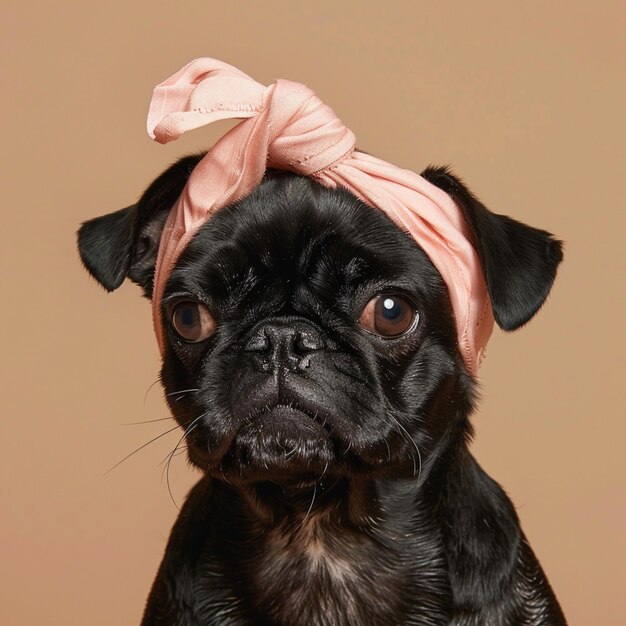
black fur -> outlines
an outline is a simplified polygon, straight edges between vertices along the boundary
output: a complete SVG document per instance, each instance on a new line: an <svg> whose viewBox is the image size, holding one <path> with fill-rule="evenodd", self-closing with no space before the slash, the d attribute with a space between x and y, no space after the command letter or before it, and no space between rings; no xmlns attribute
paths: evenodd
<svg viewBox="0 0 626 626"><path fill-rule="evenodd" d="M543 572L521 531L514 508L503 490L482 471L468 450L475 385L457 351L456 331L445 284L424 252L383 214L341 190L331 191L297 175L273 173L246 199L218 211L196 235L170 275L163 302L166 341L162 377L173 415L185 430L189 459L205 474L190 494L175 525L145 610L143 625L343 624L358 625L557 625L566 623ZM462 208L474 232L498 323L508 331L525 323L538 310L551 288L562 247L549 234L487 211L448 170L429 168L423 175L452 195ZM84 224L79 234L80 255L92 275L108 289L115 289L127 275L151 295L157 233L198 157L189 157L158 178L134 208ZM358 325L359 314L374 295L389 292L402 294L419 312L419 323L405 335L391 340L371 335ZM181 340L168 323L172 305L182 299L203 302L217 321L217 330L208 340L194 344Z"/></svg>
<svg viewBox="0 0 626 626"><path fill-rule="evenodd" d="M463 210L465 216L474 234L487 282L496 321L503 330L515 330L530 320L545 301L556 275L557 267L563 258L562 243L554 239L550 233L520 223L509 217L492 213L473 195L465 185L446 168L436 168L430 167L421 174L428 180L448 193Z"/></svg>
<svg viewBox="0 0 626 626"><path fill-rule="evenodd" d="M137 204L85 222L78 231L78 246L82 262L93 277L109 292L119 288L127 276L142 287L147 298L152 295L152 283L158 247L163 226L169 212L180 195L191 172L205 153L185 156L159 176L147 189Z"/></svg>

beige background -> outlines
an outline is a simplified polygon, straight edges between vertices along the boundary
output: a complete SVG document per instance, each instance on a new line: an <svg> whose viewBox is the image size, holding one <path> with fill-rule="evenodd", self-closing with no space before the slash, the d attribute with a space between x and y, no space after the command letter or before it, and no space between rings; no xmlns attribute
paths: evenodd
<svg viewBox="0 0 626 626"><path fill-rule="evenodd" d="M624 196L624 4L619 2L437 2L131 2L3 2L2 74L2 353L0 623L7 626L31 624L136 625L176 513L158 464L179 439L178 431L166 435L106 475L106 470L131 451L171 427L167 421L130 426L123 423L167 417L156 380L159 365L148 305L131 284L108 296L85 274L75 251L74 233L80 221L130 204L159 172L181 154L209 145L218 129L200 130L164 148L150 141L143 130L151 88L195 56L215 56L236 65L264 83L281 76L307 83L355 130L361 148L418 171L430 162L451 164L492 209L552 231L567 242L566 259L546 308L525 330L509 336L495 332L481 377L484 398L475 420L478 434L474 449L481 463L506 488L572 624L623 625L625 496L624 491ZM174 497L179 504L195 475L178 456L170 473Z"/></svg>

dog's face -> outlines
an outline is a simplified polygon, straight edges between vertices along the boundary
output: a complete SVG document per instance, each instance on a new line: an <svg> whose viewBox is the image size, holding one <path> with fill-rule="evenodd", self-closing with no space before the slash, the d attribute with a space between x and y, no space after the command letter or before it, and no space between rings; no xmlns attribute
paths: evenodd
<svg viewBox="0 0 626 626"><path fill-rule="evenodd" d="M287 479L314 480L324 474L355 472L413 473L419 470L416 446L423 451L434 400L448 379L463 369L457 361L455 331L444 283L424 253L381 212L367 206L346 192L328 190L306 179L290 176L265 181L250 197L217 213L197 234L169 279L162 309L167 346L162 375L173 412L182 427L188 429L189 458L200 467L233 480ZM176 390L196 390L176 395Z"/></svg>
<svg viewBox="0 0 626 626"><path fill-rule="evenodd" d="M473 383L458 352L454 319L445 283L421 248L385 215L341 190L329 190L296 175L269 176L249 197L216 213L197 233L168 279L161 308L165 341L162 377L171 411L185 432L190 460L203 470L232 482L315 482L323 476L365 475L395 477L417 475L447 438L467 436ZM488 212L456 179L443 170L430 170L431 179L456 197L475 233L497 320L502 327L512 330L529 319L545 299L560 259L560 247L549 235ZM90 272L107 288L114 289L128 275L151 295L155 254L165 216L180 192L195 161L193 157L174 166L152 184L138 205L83 225L79 238L81 254Z"/></svg>

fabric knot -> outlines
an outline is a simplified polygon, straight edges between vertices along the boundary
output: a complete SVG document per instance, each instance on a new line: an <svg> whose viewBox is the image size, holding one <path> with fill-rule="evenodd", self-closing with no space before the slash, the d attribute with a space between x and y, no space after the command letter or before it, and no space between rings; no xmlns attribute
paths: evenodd
<svg viewBox="0 0 626 626"><path fill-rule="evenodd" d="M354 151L356 139L354 135L339 119L331 108L323 103L311 90L302 84L279 79L270 93L267 104L270 137L267 166L279 169L287 169L308 176L315 174L332 165L347 154Z"/></svg>

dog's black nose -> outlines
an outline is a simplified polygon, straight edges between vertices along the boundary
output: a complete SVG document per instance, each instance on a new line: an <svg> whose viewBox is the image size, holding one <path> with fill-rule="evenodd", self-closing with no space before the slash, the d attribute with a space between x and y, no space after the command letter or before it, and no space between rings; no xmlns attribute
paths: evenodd
<svg viewBox="0 0 626 626"><path fill-rule="evenodd" d="M315 326L307 321L290 318L281 319L275 318L265 321L255 326L246 343L244 350L255 354L265 366L285 366L289 369L307 364L307 357L313 352L324 349L326 345L322 332Z"/></svg>

